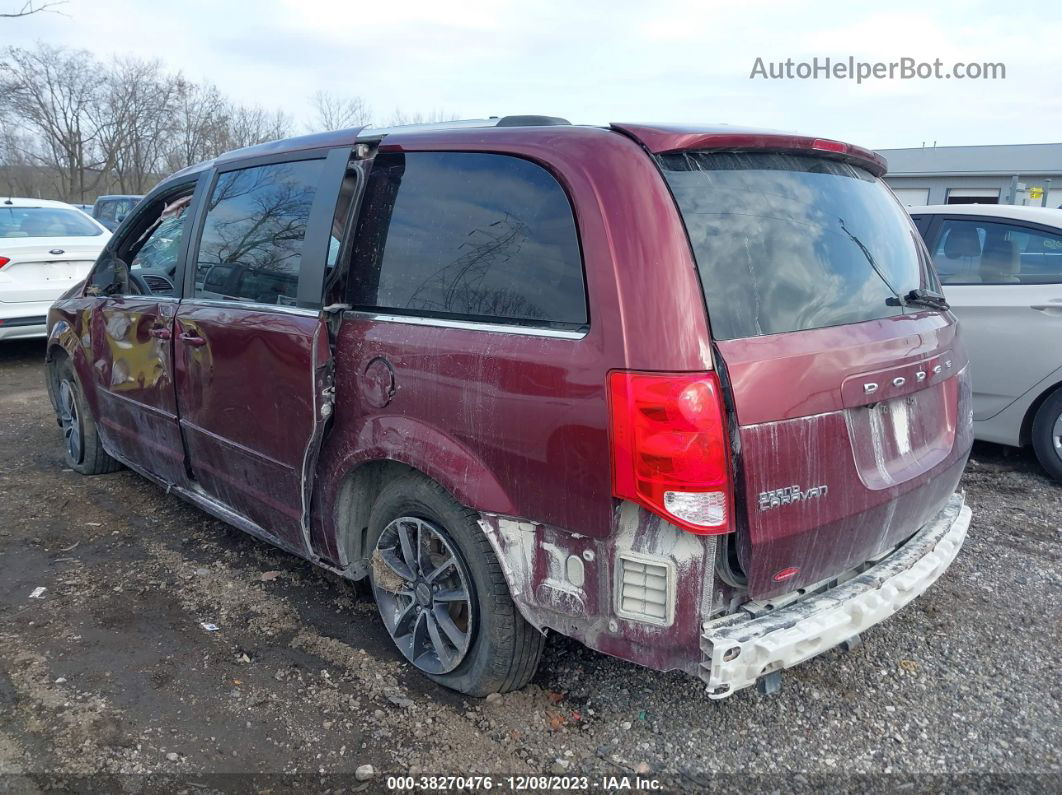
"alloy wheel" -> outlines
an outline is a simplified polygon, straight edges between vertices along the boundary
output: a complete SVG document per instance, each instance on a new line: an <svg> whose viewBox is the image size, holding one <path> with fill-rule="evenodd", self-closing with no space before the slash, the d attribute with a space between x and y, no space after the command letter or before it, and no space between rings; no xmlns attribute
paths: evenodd
<svg viewBox="0 0 1062 795"><path fill-rule="evenodd" d="M1062 460L1062 413L1060 413L1055 420L1052 431L1052 441L1055 452Z"/></svg>
<svg viewBox="0 0 1062 795"><path fill-rule="evenodd" d="M60 383L59 394L60 422L66 442L68 455L73 463L80 463L82 452L82 430L73 385L69 380L64 380Z"/></svg>
<svg viewBox="0 0 1062 795"><path fill-rule="evenodd" d="M403 655L418 668L427 673L439 675L453 671L464 659L470 647L475 628L470 574L460 553L442 529L426 519L404 516L394 520L385 527L374 549L372 561L372 584L376 600L387 630Z"/></svg>

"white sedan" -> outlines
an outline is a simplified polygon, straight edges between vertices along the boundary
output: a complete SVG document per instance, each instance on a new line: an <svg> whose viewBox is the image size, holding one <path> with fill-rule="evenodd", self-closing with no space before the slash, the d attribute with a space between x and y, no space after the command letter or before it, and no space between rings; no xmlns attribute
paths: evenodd
<svg viewBox="0 0 1062 795"><path fill-rule="evenodd" d="M47 310L57 298L84 278L110 238L110 232L90 216L61 201L0 197L0 340L40 336L45 336Z"/></svg>
<svg viewBox="0 0 1062 795"><path fill-rule="evenodd" d="M972 363L974 432L978 439L1015 446L1031 445L1047 472L1062 482L1062 210L1035 207L969 204L908 208L928 246L946 297L960 323L961 332Z"/></svg>

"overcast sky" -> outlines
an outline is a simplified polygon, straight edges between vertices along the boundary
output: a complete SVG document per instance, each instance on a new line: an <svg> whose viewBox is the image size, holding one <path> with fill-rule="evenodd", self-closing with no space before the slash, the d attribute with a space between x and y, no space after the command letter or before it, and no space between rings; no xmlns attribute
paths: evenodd
<svg viewBox="0 0 1062 795"><path fill-rule="evenodd" d="M348 0L70 0L56 13L0 22L0 60L7 46L32 46L36 40L91 50L102 58L121 53L155 58L197 80L210 80L234 100L283 108L299 120L309 113L308 97L317 89L362 96L381 120L398 108L407 112L441 110L469 117L526 113L558 114L580 124L619 121L721 122L799 131L876 147L1053 142L1062 140L1062 18L1057 2L880 2L865 10L853 10L851 2L781 3L758 0L634 2L623 0L471 0L403 0L387 3L359 3ZM888 62L907 56L921 60L1005 63L1006 80L909 80L905 81L767 80L748 78L757 57L765 61L808 60L813 56ZM23 0L0 0L3 11Z"/></svg>

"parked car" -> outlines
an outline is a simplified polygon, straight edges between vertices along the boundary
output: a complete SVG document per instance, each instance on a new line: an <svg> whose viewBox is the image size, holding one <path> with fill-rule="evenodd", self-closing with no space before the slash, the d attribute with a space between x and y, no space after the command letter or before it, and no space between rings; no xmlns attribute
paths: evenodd
<svg viewBox="0 0 1062 795"><path fill-rule="evenodd" d="M138 195L105 195L98 197L90 212L94 218L113 232L135 206L142 196Z"/></svg>
<svg viewBox="0 0 1062 795"><path fill-rule="evenodd" d="M1054 478L1062 482L1062 214L1051 208L977 204L962 206L947 205L909 208L928 246L948 300L962 324L972 361L975 438L1012 446L1032 446L1042 466Z"/></svg>
<svg viewBox="0 0 1062 795"><path fill-rule="evenodd" d="M726 128L631 125L575 126L547 117L508 117L441 128L350 131L308 136L236 151L168 178L143 200L107 248L85 284L56 303L50 315L49 383L71 468L88 475L127 466L227 522L350 579L369 578L385 626L401 653L429 678L477 696L522 687L536 669L546 629L572 636L594 649L661 670L679 669L702 679L715 699L757 682L773 691L783 669L847 641L904 606L940 577L963 543L971 513L955 490L972 444L966 354L912 222L880 180L884 161L867 150L828 140ZM158 293L130 267L163 229L162 216L179 201L189 201L178 244L166 246L174 287Z"/></svg>
<svg viewBox="0 0 1062 795"><path fill-rule="evenodd" d="M0 200L0 340L45 336L48 309L55 300L72 286L83 281L110 236L108 230L81 212L62 202L11 197Z"/></svg>

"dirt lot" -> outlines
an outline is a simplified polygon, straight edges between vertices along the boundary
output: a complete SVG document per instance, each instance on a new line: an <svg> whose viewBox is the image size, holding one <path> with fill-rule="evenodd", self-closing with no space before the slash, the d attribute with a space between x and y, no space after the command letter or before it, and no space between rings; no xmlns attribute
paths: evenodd
<svg viewBox="0 0 1062 795"><path fill-rule="evenodd" d="M42 342L0 343L0 774L0 791L46 788L61 774L69 788L87 787L85 776L134 773L156 778L122 778L122 785L174 776L194 789L234 787L247 779L214 774L291 774L322 785L367 763L377 770L367 789L383 790L386 774L559 773L599 776L646 773L675 789L696 789L709 782L749 788L728 775L757 776L764 786L860 788L869 781L939 788L956 775L972 788L1050 789L1060 786L1062 611L1059 606L1062 489L1043 476L1030 455L979 445L964 482L975 514L968 542L947 576L907 610L866 635L863 647L847 654L832 653L786 673L781 693L769 698L747 690L722 703L709 702L699 682L680 674L659 674L591 652L563 638L551 638L537 677L527 689L489 702L463 699L411 673L391 648L370 598L357 588L208 517L128 471L88 479L63 468L60 439L42 383ZM367 785L340 777L347 791Z"/></svg>

